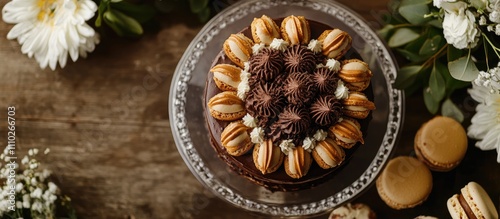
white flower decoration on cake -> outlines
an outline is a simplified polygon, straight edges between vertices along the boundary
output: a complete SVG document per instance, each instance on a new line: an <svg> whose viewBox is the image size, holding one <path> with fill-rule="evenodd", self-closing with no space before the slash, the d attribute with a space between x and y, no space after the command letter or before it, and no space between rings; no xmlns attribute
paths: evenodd
<svg viewBox="0 0 500 219"><path fill-rule="evenodd" d="M316 65L316 69L322 68L326 66L325 65L321 63L320 63Z"/></svg>
<svg viewBox="0 0 500 219"><path fill-rule="evenodd" d="M2 18L7 23L15 25L7 35L7 39L17 39L21 47L21 52L28 55L31 59L33 56L43 70L48 66L54 71L59 63L60 67L65 67L68 57L75 61L80 57L86 57L87 53L91 52L95 49L95 45L99 43L98 34L85 22L93 18L98 6L91 0L15 0L7 2L2 11Z"/></svg>
<svg viewBox="0 0 500 219"><path fill-rule="evenodd" d="M319 53L322 52L322 43L319 41L314 39L310 41L307 48L310 50L315 53Z"/></svg>
<svg viewBox="0 0 500 219"><path fill-rule="evenodd" d="M316 144L316 140L314 138L310 137L305 137L303 141L303 145L302 146L304 149L305 150L310 153L315 148Z"/></svg>
<svg viewBox="0 0 500 219"><path fill-rule="evenodd" d="M260 127L256 127L251 131L250 136L252 143L259 144L263 142L264 140L264 130Z"/></svg>
<svg viewBox="0 0 500 219"><path fill-rule="evenodd" d="M275 38L275 40L274 38L270 45L270 48L277 50L284 51L286 50L289 44L287 44L289 43L283 40L284 39L279 39Z"/></svg>
<svg viewBox="0 0 500 219"><path fill-rule="evenodd" d="M288 139L286 140L282 140L282 141L279 145L279 146L281 150L284 154L289 154L287 153L295 148L295 143L294 145L293 140Z"/></svg>
<svg viewBox="0 0 500 219"><path fill-rule="evenodd" d="M335 72L337 72L341 69L341 65L340 62L334 59L328 59L326 63L326 67L327 67L331 70Z"/></svg>
<svg viewBox="0 0 500 219"><path fill-rule="evenodd" d="M245 99L247 94L250 90L249 81L251 74L246 70L242 70L244 71L241 71L240 76L241 81L240 82L238 85L237 90L237 96L242 100L244 100ZM245 61L245 67L247 62L246 63ZM244 68L246 69L246 67Z"/></svg>
<svg viewBox="0 0 500 219"><path fill-rule="evenodd" d="M256 118L255 118L249 114L247 114L241 119L243 120L243 124L248 127L250 128L254 128L257 127L257 122L258 122Z"/></svg>
<svg viewBox="0 0 500 219"><path fill-rule="evenodd" d="M247 94L250 90L250 85L249 87L248 79L243 81L242 81L238 84L237 91L237 96L242 100L244 100L246 98Z"/></svg>
<svg viewBox="0 0 500 219"><path fill-rule="evenodd" d="M323 141L325 138L326 140L327 134L328 136L327 132L321 129L320 129L318 130L317 130L315 134L314 133L313 138L317 141Z"/></svg>
<svg viewBox="0 0 500 219"><path fill-rule="evenodd" d="M250 70L250 62L249 63L248 61L243 63L244 65L244 70L245 72L249 72Z"/></svg>
<svg viewBox="0 0 500 219"><path fill-rule="evenodd" d="M258 53L259 53L260 50L264 48L265 48L265 44L261 43L257 44L255 44L252 46L252 50L254 55Z"/></svg>
<svg viewBox="0 0 500 219"><path fill-rule="evenodd" d="M345 99L348 97L349 93L349 89L344 85L343 81L339 80L338 83L337 88L334 94L335 94L336 98L340 100Z"/></svg>

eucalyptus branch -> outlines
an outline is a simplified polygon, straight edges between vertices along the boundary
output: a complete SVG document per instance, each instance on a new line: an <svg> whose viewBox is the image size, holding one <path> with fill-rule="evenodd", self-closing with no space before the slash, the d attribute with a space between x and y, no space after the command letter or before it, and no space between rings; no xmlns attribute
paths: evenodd
<svg viewBox="0 0 500 219"><path fill-rule="evenodd" d="M500 60L500 54L498 53L500 50L500 49L496 47L486 35L487 34L482 33L482 35L490 45L495 53Z"/></svg>
<svg viewBox="0 0 500 219"><path fill-rule="evenodd" d="M446 54L446 50L448 46L448 44L445 44L444 46L439 49L437 53L432 56L422 64L422 68L423 66L424 68L430 66L432 63L443 55Z"/></svg>
<svg viewBox="0 0 500 219"><path fill-rule="evenodd" d="M486 43L484 43L483 44L483 46L484 48L486 61L487 69L490 69L489 64L488 50L487 49ZM485 38L484 33L483 36L483 41L484 42Z"/></svg>

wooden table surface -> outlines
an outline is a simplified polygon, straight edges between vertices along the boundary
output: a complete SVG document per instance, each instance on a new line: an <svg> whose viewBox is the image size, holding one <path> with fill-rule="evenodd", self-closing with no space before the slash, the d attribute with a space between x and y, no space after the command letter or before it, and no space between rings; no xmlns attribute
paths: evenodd
<svg viewBox="0 0 500 219"><path fill-rule="evenodd" d="M0 21L0 121L6 121L7 106L16 106L17 132L17 151L21 156L30 148L51 148L51 153L42 159L43 165L53 171L54 179L65 194L70 196L80 218L238 218L242 219L259 217L239 209L220 200L203 187L190 172L178 153L172 137L168 114L168 98L170 83L177 63L190 42L203 26L197 22L181 22L192 19L189 15L182 19L167 15L159 17L160 30L148 32L141 38L136 40L119 38L108 32L102 35L101 43L89 57L67 65L64 69L50 70L41 70L35 61L22 54L17 41L6 40L6 34L13 27ZM471 141L466 158L458 168L448 173L434 173L434 187L429 200L417 208L398 211L388 208L379 198L374 186L354 201L371 205L381 218L411 218L423 214L449 218L446 208L446 199L468 182L474 180L483 185L499 208L500 196L500 164L495 163L496 151L483 152L474 147ZM417 95L406 99L406 117L401 138L394 155L412 155L413 136L420 125L433 116L426 112L421 96ZM340 1L364 16L375 29L380 27L379 15L387 11L387 0L371 0L353 1ZM0 144L6 145L7 122L0 122ZM471 98L462 101L469 118L473 112ZM0 8L7 2L1 1Z"/></svg>

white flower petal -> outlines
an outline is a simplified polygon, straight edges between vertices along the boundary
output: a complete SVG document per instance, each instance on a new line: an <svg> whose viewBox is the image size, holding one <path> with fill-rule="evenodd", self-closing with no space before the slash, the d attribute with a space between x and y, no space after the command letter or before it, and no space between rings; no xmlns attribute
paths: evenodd
<svg viewBox="0 0 500 219"><path fill-rule="evenodd" d="M95 32L89 25L84 24L84 25L77 26L78 33L82 36L86 37L90 37L94 36ZM85 40L87 38L81 38Z"/></svg>
<svg viewBox="0 0 500 219"><path fill-rule="evenodd" d="M91 0L51 0L51 5L44 1L34 0L12 0L6 4L2 10L2 17L5 22L15 24L11 31L7 34L7 39L17 39L21 47L22 53L35 58L41 68L49 67L54 70L58 64L63 67L65 66L69 55L73 61L77 60L80 54L85 54L94 50L95 46L99 41L96 32L85 22L94 16L98 6Z"/></svg>
<svg viewBox="0 0 500 219"><path fill-rule="evenodd" d="M497 126L490 130L485 136L482 141L477 142L476 145L476 146L482 150L492 150L498 147L500 147L500 127L498 124Z"/></svg>
<svg viewBox="0 0 500 219"><path fill-rule="evenodd" d="M31 31L31 28L32 30L34 26L30 23L23 23L25 22L17 24L9 31L6 38L10 40L15 39L24 34L27 32Z"/></svg>

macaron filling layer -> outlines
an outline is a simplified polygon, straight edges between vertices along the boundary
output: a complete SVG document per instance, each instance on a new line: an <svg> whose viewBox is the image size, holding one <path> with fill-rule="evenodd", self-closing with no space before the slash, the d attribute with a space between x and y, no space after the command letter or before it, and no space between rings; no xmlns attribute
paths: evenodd
<svg viewBox="0 0 500 219"><path fill-rule="evenodd" d="M465 213L469 219L477 219L477 218L473 212L469 205L461 193L460 195L459 193L458 198L459 202L461 206L465 212Z"/></svg>

